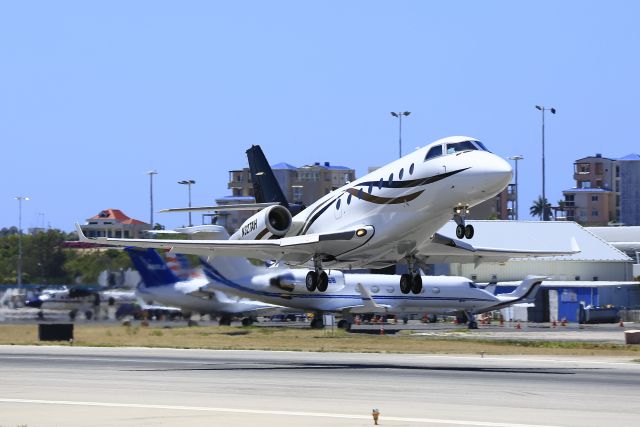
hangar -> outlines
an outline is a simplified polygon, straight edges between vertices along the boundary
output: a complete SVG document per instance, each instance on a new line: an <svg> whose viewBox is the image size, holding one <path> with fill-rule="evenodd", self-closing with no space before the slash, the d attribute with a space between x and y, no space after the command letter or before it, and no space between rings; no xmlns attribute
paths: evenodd
<svg viewBox="0 0 640 427"><path fill-rule="evenodd" d="M633 259L575 222L553 221L546 222L538 221L467 221L475 226L475 237L469 242L478 247L519 249L523 250L570 249L572 239L576 240L581 252L572 255L549 257L512 259L503 263L481 263L477 266L472 263L450 263L446 274L466 276L480 282L495 282L518 281L530 274L549 276L550 280L573 281L632 281ZM455 236L455 223L451 221L439 231L444 235Z"/></svg>
<svg viewBox="0 0 640 427"><path fill-rule="evenodd" d="M461 275L482 283L498 283L496 292L508 292L515 287L520 280L530 274L540 275L549 277L536 299L535 307L508 309L504 314L507 319L543 322L564 319L575 322L581 319L583 309L610 306L621 308L632 308L640 306L640 282L634 280L634 260L594 233L574 222L554 221L550 222L532 221L467 221L473 224L476 232L472 242L474 246L482 247L522 249L556 249L569 248L574 237L581 251L573 255L550 257L512 259L503 263L453 263L435 266L437 274ZM455 234L455 224L452 220L439 231L450 236Z"/></svg>

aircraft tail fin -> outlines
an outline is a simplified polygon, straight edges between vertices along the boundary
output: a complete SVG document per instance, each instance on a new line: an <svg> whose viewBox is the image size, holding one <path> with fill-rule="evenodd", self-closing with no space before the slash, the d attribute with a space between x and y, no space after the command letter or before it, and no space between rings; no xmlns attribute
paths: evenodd
<svg viewBox="0 0 640 427"><path fill-rule="evenodd" d="M200 260L203 271L205 275L208 279L223 283L231 281L236 281L248 277L267 272L267 266L257 266L252 264L247 259L239 257L210 257L206 259L201 256Z"/></svg>
<svg viewBox="0 0 640 427"><path fill-rule="evenodd" d="M196 275L194 270L189 260L186 255L182 254L169 252L165 256L166 261L167 265L174 274L181 280L187 280L192 277Z"/></svg>
<svg viewBox="0 0 640 427"><path fill-rule="evenodd" d="M246 151L250 169L255 198L257 203L272 202L277 202L288 209L289 204L260 146L258 145L252 145L252 147Z"/></svg>
<svg viewBox="0 0 640 427"><path fill-rule="evenodd" d="M506 294L499 294L495 296L502 301L511 303L520 302L532 302L541 286L542 282L548 277L542 276L537 276L529 275L522 281L518 287L511 292Z"/></svg>
<svg viewBox="0 0 640 427"><path fill-rule="evenodd" d="M180 280L163 259L154 249L124 248L129 255L134 266L140 274L144 283L148 287L155 287L173 284L179 282Z"/></svg>

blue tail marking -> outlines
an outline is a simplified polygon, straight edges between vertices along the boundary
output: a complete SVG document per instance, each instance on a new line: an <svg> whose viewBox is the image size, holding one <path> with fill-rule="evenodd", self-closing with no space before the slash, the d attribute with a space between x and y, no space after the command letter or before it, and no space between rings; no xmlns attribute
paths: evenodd
<svg viewBox="0 0 640 427"><path fill-rule="evenodd" d="M170 285L180 281L167 265L163 258L153 249L124 248L129 255L134 266L138 271L147 287L154 287Z"/></svg>

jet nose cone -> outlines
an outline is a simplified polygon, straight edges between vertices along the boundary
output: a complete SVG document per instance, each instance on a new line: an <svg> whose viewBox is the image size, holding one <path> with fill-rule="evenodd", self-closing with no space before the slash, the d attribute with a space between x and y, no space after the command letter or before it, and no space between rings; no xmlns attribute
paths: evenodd
<svg viewBox="0 0 640 427"><path fill-rule="evenodd" d="M496 174L503 177L504 186L508 185L511 180L513 175L513 171L511 165L507 161L503 159L498 157L496 161L495 168Z"/></svg>
<svg viewBox="0 0 640 427"><path fill-rule="evenodd" d="M484 190L488 192L497 193L501 192L511 181L513 172L511 166L507 161L496 155L490 154L491 155L483 159L483 164L478 168L480 173L480 180L483 184Z"/></svg>

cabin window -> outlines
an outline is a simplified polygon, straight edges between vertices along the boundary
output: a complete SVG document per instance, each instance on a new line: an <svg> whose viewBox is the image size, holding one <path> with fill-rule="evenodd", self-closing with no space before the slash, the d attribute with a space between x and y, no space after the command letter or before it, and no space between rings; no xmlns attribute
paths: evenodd
<svg viewBox="0 0 640 427"><path fill-rule="evenodd" d="M380 178L378 185L378 188L381 189L382 189L383 183L383 178Z"/></svg>
<svg viewBox="0 0 640 427"><path fill-rule="evenodd" d="M357 198L358 197L360 199L362 199L363 194L363 190L361 187L358 192Z"/></svg>
<svg viewBox="0 0 640 427"><path fill-rule="evenodd" d="M373 185L374 184L370 183L368 189L368 193L370 194L372 193Z"/></svg>
<svg viewBox="0 0 640 427"><path fill-rule="evenodd" d="M402 168L399 172L399 179L401 180L403 177L404 173L404 169Z"/></svg>
<svg viewBox="0 0 640 427"><path fill-rule="evenodd" d="M434 287L433 289L432 287L432 291L435 295L436 294L440 293L440 289L438 287Z"/></svg>
<svg viewBox="0 0 640 427"><path fill-rule="evenodd" d="M413 162L410 166L409 170L409 174L412 175L414 171L414 165Z"/></svg>
<svg viewBox="0 0 640 427"><path fill-rule="evenodd" d="M341 203L341 199L338 199L336 205L336 209L339 210L340 208Z"/></svg>
<svg viewBox="0 0 640 427"><path fill-rule="evenodd" d="M425 158L425 161L428 160L441 156L442 156L442 147L443 146L439 145L431 148L428 152Z"/></svg>
<svg viewBox="0 0 640 427"><path fill-rule="evenodd" d="M391 188L391 186L393 181L394 175L393 173L391 174L390 175L388 181Z"/></svg>
<svg viewBox="0 0 640 427"><path fill-rule="evenodd" d="M373 286L372 285L371 290L374 293L378 293L380 290L381 289L377 286Z"/></svg>
<svg viewBox="0 0 640 427"><path fill-rule="evenodd" d="M351 202L352 196L350 193L347 198L347 204L349 205Z"/></svg>

